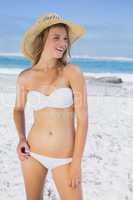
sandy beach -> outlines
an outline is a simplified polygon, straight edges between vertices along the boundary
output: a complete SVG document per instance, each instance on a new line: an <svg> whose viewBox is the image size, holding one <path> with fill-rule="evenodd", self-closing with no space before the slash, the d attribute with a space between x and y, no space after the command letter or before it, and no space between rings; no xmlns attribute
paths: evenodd
<svg viewBox="0 0 133 200"><path fill-rule="evenodd" d="M88 120L89 126L86 144L82 161L82 180L84 200L133 200L133 124L133 82L113 83L102 82L93 80L88 77L86 80L88 97L89 121ZM15 101L16 79L16 75L12 75L0 74L0 138L1 136L0 147L0 200L26 200L25 196L24 185L19 162L16 151L16 147L18 143L18 138L13 119L13 109ZM59 200L58 194L50 173L49 173L47 177L44 192L44 200ZM27 107L25 111L27 120L30 116L31 122L26 123L26 134L31 126L32 119L31 112L30 113Z"/></svg>

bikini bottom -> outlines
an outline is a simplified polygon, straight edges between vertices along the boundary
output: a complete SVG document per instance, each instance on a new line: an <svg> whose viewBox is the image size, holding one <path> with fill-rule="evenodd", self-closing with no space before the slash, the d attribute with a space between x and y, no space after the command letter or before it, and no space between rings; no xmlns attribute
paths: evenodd
<svg viewBox="0 0 133 200"><path fill-rule="evenodd" d="M45 167L50 170L54 169L56 167L66 164L70 163L72 161L72 157L64 158L60 158L50 157L38 154L39 153L31 152L30 150L30 155L37 160Z"/></svg>

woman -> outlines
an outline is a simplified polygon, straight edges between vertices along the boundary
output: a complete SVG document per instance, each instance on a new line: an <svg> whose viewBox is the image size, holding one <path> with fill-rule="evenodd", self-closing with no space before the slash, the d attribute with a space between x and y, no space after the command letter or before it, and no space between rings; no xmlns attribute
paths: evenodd
<svg viewBox="0 0 133 200"><path fill-rule="evenodd" d="M27 58L30 58L33 64L32 67L23 71L18 75L17 80L16 101L14 109L14 119L19 137L19 143L17 147L17 151L20 161L25 185L26 195L28 200L38 200L43 198L43 188L48 170L50 169L56 186L62 200L79 200L83 199L81 179L81 162L88 126L88 114L87 95L85 81L83 74L78 66L73 64L67 63L66 59L70 49L71 44L85 34L85 29L79 25L69 21L65 20L55 13L50 13L40 17L37 21L26 33L22 45L22 51ZM27 139L25 133L25 127L24 108L27 101L34 111L34 122L30 130ZM74 126L74 114L76 114L77 126Z"/></svg>

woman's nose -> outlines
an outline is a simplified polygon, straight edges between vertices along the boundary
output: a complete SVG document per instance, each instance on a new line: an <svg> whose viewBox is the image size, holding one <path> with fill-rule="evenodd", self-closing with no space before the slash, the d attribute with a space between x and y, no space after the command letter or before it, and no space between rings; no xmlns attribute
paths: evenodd
<svg viewBox="0 0 133 200"><path fill-rule="evenodd" d="M60 41L60 45L63 47L66 47L67 45L67 41L63 39L63 40Z"/></svg>
<svg viewBox="0 0 133 200"><path fill-rule="evenodd" d="M67 43L68 42L64 41L60 43L60 48L66 49L67 47Z"/></svg>

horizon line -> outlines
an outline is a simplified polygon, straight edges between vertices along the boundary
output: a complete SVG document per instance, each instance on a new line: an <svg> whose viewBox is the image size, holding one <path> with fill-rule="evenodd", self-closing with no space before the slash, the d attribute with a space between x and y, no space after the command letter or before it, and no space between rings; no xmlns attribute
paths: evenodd
<svg viewBox="0 0 133 200"><path fill-rule="evenodd" d="M102 59L107 60L122 60L125 61L123 60L127 61L125 60L132 61L133 61L133 57L120 56L114 57L116 56L96 56L82 55L72 55L71 58L82 58L95 59L99 59L104 60ZM22 53L17 52L13 53L9 52L0 52L0 56L18 56L26 58Z"/></svg>

